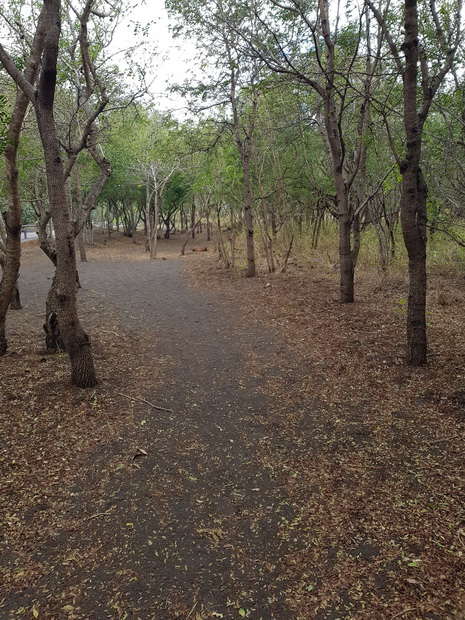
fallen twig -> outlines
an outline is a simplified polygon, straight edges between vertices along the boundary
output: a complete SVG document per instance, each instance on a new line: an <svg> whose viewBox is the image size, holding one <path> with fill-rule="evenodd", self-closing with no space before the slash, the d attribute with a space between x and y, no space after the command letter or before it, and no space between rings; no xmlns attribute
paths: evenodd
<svg viewBox="0 0 465 620"><path fill-rule="evenodd" d="M91 520L98 517L102 516L106 516L110 514L111 510L110 508L109 510L105 512L97 513L86 518L86 520Z"/></svg>
<svg viewBox="0 0 465 620"><path fill-rule="evenodd" d="M427 444L431 444L438 443L444 441L448 441L459 438L462 436L460 435L456 435L452 436L441 438L434 440L427 440L426 442Z"/></svg>
<svg viewBox="0 0 465 620"><path fill-rule="evenodd" d="M188 620L191 616L195 609L198 603L198 601L196 601L193 606L190 612L186 618L186 620Z"/></svg>
<svg viewBox="0 0 465 620"><path fill-rule="evenodd" d="M137 401L144 403L157 410L162 411L173 413L173 409L164 408L156 405L142 398L129 396L123 393L117 392L116 393L130 400Z"/></svg>
<svg viewBox="0 0 465 620"><path fill-rule="evenodd" d="M408 612L413 611L417 608L407 608L391 617L391 619L389 620L394 620L394 619L399 617L403 615Z"/></svg>

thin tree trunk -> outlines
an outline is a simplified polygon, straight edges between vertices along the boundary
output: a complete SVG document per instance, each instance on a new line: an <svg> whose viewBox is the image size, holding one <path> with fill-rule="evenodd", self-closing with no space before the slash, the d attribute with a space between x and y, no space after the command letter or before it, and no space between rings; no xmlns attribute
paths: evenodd
<svg viewBox="0 0 465 620"><path fill-rule="evenodd" d="M210 209L208 208L206 212L206 219L207 237L207 241L210 241L211 239L211 230L210 213Z"/></svg>
<svg viewBox="0 0 465 620"><path fill-rule="evenodd" d="M159 202L158 191L157 188L154 192L154 220L150 240L150 259L155 261L157 253L158 228L159 222Z"/></svg>
<svg viewBox="0 0 465 620"><path fill-rule="evenodd" d="M407 338L406 361L409 365L420 366L427 363L426 304L427 281L426 260L426 244L427 240L426 229L426 209L427 187L421 169L404 172L403 181L403 195L401 206L401 219L403 235L409 258L409 289L407 315Z"/></svg>
<svg viewBox="0 0 465 620"><path fill-rule="evenodd" d="M0 288L0 355L4 355L7 351L6 324L6 316L16 290L20 267L22 214L18 178L17 154L20 134L23 122L29 103L29 98L25 92L18 90L6 141L5 156L6 187L7 191L8 210L4 217L6 230L5 255ZM31 85L35 82L46 33L45 18L45 9L42 9L34 38L30 57L23 76Z"/></svg>
<svg viewBox="0 0 465 620"><path fill-rule="evenodd" d="M81 263L82 262L87 262L87 257L85 245L84 241L83 230L81 229L78 234L77 239L80 258Z"/></svg>
<svg viewBox="0 0 465 620"><path fill-rule="evenodd" d="M152 230L155 224L151 219L150 201L151 195L149 178L150 180L150 174L148 170L146 173L146 192L145 215L145 223L144 227L146 239L145 246L146 251L150 251L150 259L154 258L153 257L151 248L152 240Z"/></svg>
<svg viewBox="0 0 465 620"><path fill-rule="evenodd" d="M194 197L192 197L191 210L191 234L193 239L195 239L195 201Z"/></svg>
<svg viewBox="0 0 465 620"><path fill-rule="evenodd" d="M246 231L246 242L247 266L246 277L254 277L256 273L253 224L252 203L253 198L252 191L250 168L250 159L249 155L246 151L242 157L244 177L244 220Z"/></svg>
<svg viewBox="0 0 465 620"><path fill-rule="evenodd" d="M340 299L341 303L354 303L354 265L351 244L351 219L349 213L341 213L339 216L339 249L340 271Z"/></svg>
<svg viewBox="0 0 465 620"><path fill-rule="evenodd" d="M192 230L195 230L195 228L199 223L201 221L201 217L197 222L194 222L190 230L187 231L186 239L184 241L181 250L181 256L185 256L185 249L188 242L191 237Z"/></svg>
<svg viewBox="0 0 465 620"><path fill-rule="evenodd" d="M77 166L73 166L73 179L75 188L76 196L76 209L77 215L81 213L83 206L82 193L79 180L79 171ZM84 240L83 232L83 228L81 228L78 233L77 238L79 253L81 262L87 262L87 258Z"/></svg>
<svg viewBox="0 0 465 620"><path fill-rule="evenodd" d="M401 167L402 179L401 220L403 236L409 259L409 294L408 298L406 363L410 365L419 366L426 364L427 360L426 311L426 293L427 285L426 262L426 203L427 189L420 166L422 137L422 128L419 123L417 108L418 46L418 25L417 0L405 0L405 36L403 48L405 56L404 91L404 125L406 136L406 157Z"/></svg>

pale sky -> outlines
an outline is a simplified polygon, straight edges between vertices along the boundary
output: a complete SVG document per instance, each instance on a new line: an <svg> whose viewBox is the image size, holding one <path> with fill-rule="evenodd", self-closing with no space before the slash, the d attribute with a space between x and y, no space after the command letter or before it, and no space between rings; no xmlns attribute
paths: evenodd
<svg viewBox="0 0 465 620"><path fill-rule="evenodd" d="M158 108L181 108L185 106L184 102L179 96L165 92L168 87L175 83L182 83L194 69L193 64L195 49L193 44L178 38L174 40L169 31L169 21L164 5L164 0L147 0L145 4L140 4L134 10L129 18L119 26L115 40L115 45L120 48L126 48L139 43L133 32L133 28L130 23L131 20L144 25L151 21L155 22L150 28L148 39L154 51L158 53L154 59L153 65L154 69L150 73L150 77L155 78L150 92L154 95L155 103L159 101ZM183 117L181 109L178 116Z"/></svg>

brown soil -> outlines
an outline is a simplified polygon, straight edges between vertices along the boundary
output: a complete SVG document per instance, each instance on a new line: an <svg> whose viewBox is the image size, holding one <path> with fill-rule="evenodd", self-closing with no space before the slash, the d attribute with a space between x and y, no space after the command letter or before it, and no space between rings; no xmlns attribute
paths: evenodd
<svg viewBox="0 0 465 620"><path fill-rule="evenodd" d="M209 618L294 619L465 619L465 495L464 491L465 359L464 282L445 273L432 277L429 305L430 365L418 370L402 364L406 289L404 277L364 276L357 285L358 299L351 307L337 304L337 273L319 264L273 276L250 279L219 269L212 249L178 258L182 239L160 242L159 259L150 263L141 243L100 238L80 270L82 320L92 339L101 384L95 390L83 391L69 386L67 355L45 355L41 330L44 301L52 272L34 241L24 245L21 287L24 310L9 313L9 353L0 360L1 560L0 618L201 620ZM204 238L193 243L204 248Z"/></svg>

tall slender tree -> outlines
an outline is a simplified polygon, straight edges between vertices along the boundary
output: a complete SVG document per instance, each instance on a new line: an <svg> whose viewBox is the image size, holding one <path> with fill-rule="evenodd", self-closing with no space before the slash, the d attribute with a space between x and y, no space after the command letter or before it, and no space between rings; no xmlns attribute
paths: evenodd
<svg viewBox="0 0 465 620"><path fill-rule="evenodd" d="M380 6L369 0L365 0L383 30L387 44L403 85L403 108L404 146L403 153L394 152L402 178L401 221L403 236L409 259L409 291L407 317L407 335L406 364L420 366L427 362L426 300L427 286L426 253L427 195L428 189L422 167L422 152L424 129L433 101L446 77L453 67L458 48L463 36L461 21L462 0L450 3L444 10L438 11L435 0L429 0L428 6L419 0L405 0L403 7L404 29L403 41L397 41L391 25L393 23L391 10L383 12ZM420 26L419 13L421 8L422 22Z"/></svg>

